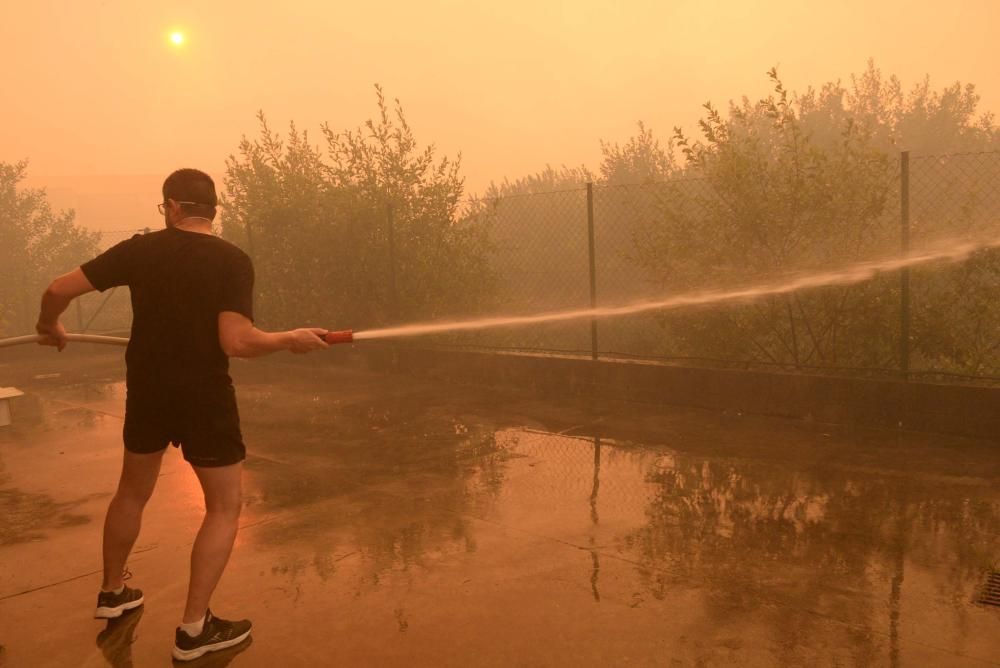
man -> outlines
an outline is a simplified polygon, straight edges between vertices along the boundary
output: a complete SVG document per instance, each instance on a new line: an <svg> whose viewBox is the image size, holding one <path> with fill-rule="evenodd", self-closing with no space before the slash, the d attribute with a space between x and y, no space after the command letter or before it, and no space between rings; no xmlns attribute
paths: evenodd
<svg viewBox="0 0 1000 668"><path fill-rule="evenodd" d="M245 454L233 386L228 371L228 357L255 357L282 350L301 353L327 348L323 329L307 328L269 334L253 326L252 294L254 275L250 259L239 248L211 234L218 201L213 180L206 173L182 168L165 179L159 211L165 216L166 229L126 240L75 270L54 280L43 296L37 331L44 337L40 343L64 349L67 334L58 319L74 298L91 291L129 285L133 310L132 334L126 354L127 388L123 465L117 492L110 503L104 525L103 548L104 575L95 617L114 618L143 604L142 591L123 585L124 566L139 532L143 509L153 490L168 443L178 446L196 473L204 494L206 513L192 550L188 594L181 625L176 630L173 657L183 661L241 643L251 633L249 620L229 621L213 616L208 603L227 563L237 533L241 502L241 472Z"/></svg>

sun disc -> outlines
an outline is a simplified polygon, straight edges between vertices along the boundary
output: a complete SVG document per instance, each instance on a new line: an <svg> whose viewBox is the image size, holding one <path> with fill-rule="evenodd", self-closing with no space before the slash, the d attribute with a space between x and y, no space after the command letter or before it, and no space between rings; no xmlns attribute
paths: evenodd
<svg viewBox="0 0 1000 668"><path fill-rule="evenodd" d="M185 40L185 37L183 33L179 31L175 31L170 34L170 40L175 46L179 46L183 44Z"/></svg>

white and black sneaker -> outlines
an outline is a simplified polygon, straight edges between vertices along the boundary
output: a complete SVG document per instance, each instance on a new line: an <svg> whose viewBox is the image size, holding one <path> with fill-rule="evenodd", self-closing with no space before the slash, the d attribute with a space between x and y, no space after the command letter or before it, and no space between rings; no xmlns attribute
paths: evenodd
<svg viewBox="0 0 1000 668"><path fill-rule="evenodd" d="M178 627L175 634L175 644L172 654L174 658L180 661L186 661L195 659L207 653L233 647L246 640L250 634L252 625L249 620L230 621L216 618L209 609L206 615L202 632L198 636L192 637Z"/></svg>
<svg viewBox="0 0 1000 668"><path fill-rule="evenodd" d="M101 591L98 596L95 618L100 619L112 619L120 617L124 612L143 605L144 600L142 591L138 589L133 589L125 585L120 593Z"/></svg>

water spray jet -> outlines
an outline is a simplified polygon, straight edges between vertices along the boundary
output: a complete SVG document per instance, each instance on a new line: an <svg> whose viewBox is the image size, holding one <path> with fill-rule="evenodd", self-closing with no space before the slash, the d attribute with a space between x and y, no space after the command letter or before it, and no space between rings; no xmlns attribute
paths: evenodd
<svg viewBox="0 0 1000 668"><path fill-rule="evenodd" d="M665 299L636 302L620 305L508 317L494 317L448 322L432 322L355 332L352 339L361 340L407 337L459 331L467 331L596 318L607 318L654 311L672 310L685 307L737 302L747 302L764 297L793 293L802 290L858 284L872 279L881 274L905 269L935 262L960 262L966 260L975 252L1000 248L1000 238L986 242L956 242L946 246L898 257L862 262L840 269L832 270L739 288L700 291L682 294Z"/></svg>

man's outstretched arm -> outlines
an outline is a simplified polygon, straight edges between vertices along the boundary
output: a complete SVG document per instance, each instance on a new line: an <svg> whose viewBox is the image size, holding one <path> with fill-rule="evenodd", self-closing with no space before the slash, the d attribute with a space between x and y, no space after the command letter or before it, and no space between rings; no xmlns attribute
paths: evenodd
<svg viewBox="0 0 1000 668"><path fill-rule="evenodd" d="M257 357L284 350L299 354L330 347L321 337L328 331L320 328L304 328L280 332L267 332L257 329L245 315L231 311L219 312L218 320L219 338L220 345L227 356L245 358Z"/></svg>
<svg viewBox="0 0 1000 668"><path fill-rule="evenodd" d="M36 328L37 333L45 337L39 344L44 345L55 346L61 351L66 345L66 336L65 329L59 321L61 315L75 298L96 289L80 268L78 268L54 279L43 294L40 312Z"/></svg>

